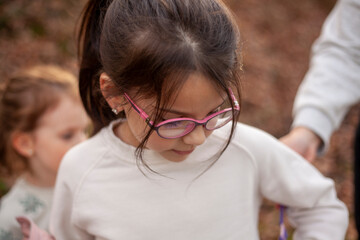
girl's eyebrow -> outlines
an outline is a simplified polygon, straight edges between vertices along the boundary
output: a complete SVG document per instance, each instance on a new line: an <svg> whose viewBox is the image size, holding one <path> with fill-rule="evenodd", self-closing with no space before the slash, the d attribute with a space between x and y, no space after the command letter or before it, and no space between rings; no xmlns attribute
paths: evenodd
<svg viewBox="0 0 360 240"><path fill-rule="evenodd" d="M169 109L161 108L161 111L168 112L166 113L171 113L179 115L188 115L188 113L183 112L175 110ZM223 105L225 103L226 99L224 99L224 100L221 104L214 108L212 109L214 110L210 111L211 112Z"/></svg>

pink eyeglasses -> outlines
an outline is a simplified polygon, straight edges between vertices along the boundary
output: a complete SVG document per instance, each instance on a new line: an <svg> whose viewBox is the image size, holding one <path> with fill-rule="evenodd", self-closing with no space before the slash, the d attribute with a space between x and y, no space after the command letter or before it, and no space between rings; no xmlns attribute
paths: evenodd
<svg viewBox="0 0 360 240"><path fill-rule="evenodd" d="M197 120L190 118L177 118L165 120L154 126L154 122L150 120L149 116L140 108L134 103L126 93L124 95L127 100L131 105L136 112L144 119L147 124L155 130L160 137L167 139L172 139L179 138L188 134L194 130L198 125L202 125L206 129L211 131L219 128L223 126L229 122L233 119L232 108L227 108L223 110L219 111L208 116L202 120ZM239 104L230 88L229 90L231 97L234 103L234 109L236 115L240 109Z"/></svg>

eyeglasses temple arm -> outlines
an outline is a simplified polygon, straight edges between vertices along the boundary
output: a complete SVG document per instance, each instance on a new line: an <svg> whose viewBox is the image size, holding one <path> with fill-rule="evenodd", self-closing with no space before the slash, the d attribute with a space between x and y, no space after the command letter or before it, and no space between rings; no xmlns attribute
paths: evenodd
<svg viewBox="0 0 360 240"><path fill-rule="evenodd" d="M136 112L140 115L140 117L144 119L147 124L152 127L153 126L153 122L151 121L150 120L149 116L140 108L134 103L126 93L124 93L124 95L125 97L132 106Z"/></svg>
<svg viewBox="0 0 360 240"><path fill-rule="evenodd" d="M229 89L230 95L233 101L235 106L234 106L236 110L240 110L240 107L238 102L234 95L232 90L231 89L230 87Z"/></svg>

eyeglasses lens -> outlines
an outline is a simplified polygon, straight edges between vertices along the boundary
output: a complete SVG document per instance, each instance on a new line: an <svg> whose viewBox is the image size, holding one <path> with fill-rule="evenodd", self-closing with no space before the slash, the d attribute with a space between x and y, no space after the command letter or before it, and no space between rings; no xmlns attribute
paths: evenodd
<svg viewBox="0 0 360 240"><path fill-rule="evenodd" d="M186 134L190 132L194 128L195 124L194 122L190 121L175 121L163 125L160 127L159 127L158 131L159 135L160 135L165 138L176 138Z"/></svg>
<svg viewBox="0 0 360 240"><path fill-rule="evenodd" d="M232 120L232 111L230 110L225 112L218 114L220 115L215 115L213 118L209 119L206 125L205 126L207 130L213 130L219 128L223 126L227 123Z"/></svg>
<svg viewBox="0 0 360 240"><path fill-rule="evenodd" d="M158 130L159 135L165 138L177 138L183 136L187 134L193 130L196 124L195 122L186 120L183 121L179 120L181 121L176 121L165 124L159 127ZM210 119L209 119L205 125L206 130L213 130L219 128L223 126L227 123L232 120L232 112L230 108L228 111L223 112L216 115Z"/></svg>

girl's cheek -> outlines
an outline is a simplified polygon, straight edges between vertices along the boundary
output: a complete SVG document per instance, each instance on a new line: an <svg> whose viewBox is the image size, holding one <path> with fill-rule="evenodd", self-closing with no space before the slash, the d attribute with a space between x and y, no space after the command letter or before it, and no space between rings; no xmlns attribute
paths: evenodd
<svg viewBox="0 0 360 240"><path fill-rule="evenodd" d="M152 150L157 151L162 151L166 150L171 149L174 143L174 140L166 139L162 138L155 132L153 132L150 136L146 145L146 147Z"/></svg>
<svg viewBox="0 0 360 240"><path fill-rule="evenodd" d="M128 125L132 133L137 140L137 141L141 142L145 137L146 136L148 131L149 131L149 127L142 121L139 120L141 119L136 119L135 122L132 118L131 120L128 120Z"/></svg>
<svg viewBox="0 0 360 240"><path fill-rule="evenodd" d="M136 139L140 142L142 142L145 137L146 137L148 131L147 127L146 129L144 128L139 128L134 131L136 131L135 134Z"/></svg>

